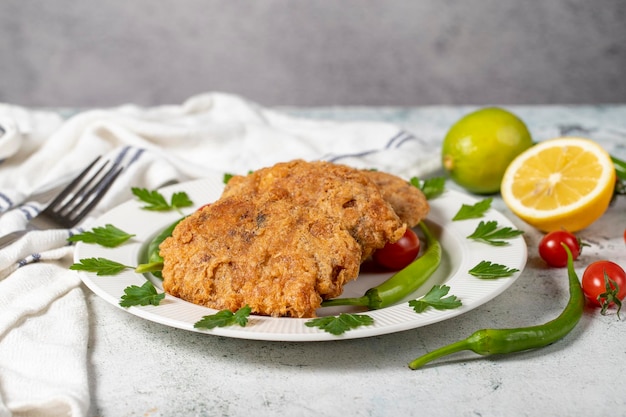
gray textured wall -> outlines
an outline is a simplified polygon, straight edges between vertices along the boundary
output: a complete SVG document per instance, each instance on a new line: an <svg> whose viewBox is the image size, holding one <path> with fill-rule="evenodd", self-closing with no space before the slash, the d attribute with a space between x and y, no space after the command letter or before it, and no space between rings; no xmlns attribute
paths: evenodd
<svg viewBox="0 0 626 417"><path fill-rule="evenodd" d="M242 95L266 105L383 105L609 103L626 102L626 0L326 0L157 0L59 1L0 0L0 101L33 106L106 106L131 102L146 105L177 103L198 92L223 91Z"/></svg>

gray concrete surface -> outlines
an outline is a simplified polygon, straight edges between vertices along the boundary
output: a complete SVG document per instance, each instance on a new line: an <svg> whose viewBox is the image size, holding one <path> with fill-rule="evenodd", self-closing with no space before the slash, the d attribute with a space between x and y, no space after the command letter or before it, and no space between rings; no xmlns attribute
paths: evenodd
<svg viewBox="0 0 626 417"><path fill-rule="evenodd" d="M91 396L90 417L190 417L284 417L388 417L411 416L446 417L533 417L624 416L626 401L622 379L626 371L624 311L620 322L614 308L604 317L599 310L588 306L576 328L563 339L545 348L507 355L483 357L467 351L438 360L418 371L408 370L408 362L424 353L466 337L481 328L504 328L542 324L558 316L568 299L566 270L548 267L536 252L542 234L515 217L497 195L491 205L523 230L528 249L528 261L522 274L505 293L459 317L412 330L362 339L320 342L277 342L237 339L179 330L139 318L111 304L84 288L90 310L89 369ZM596 106L586 107L533 106L510 108L526 121L535 139L544 139L559 131L591 132L593 138L618 157L625 158L626 106ZM295 112L300 115L339 120L367 119L394 122L437 147L449 126L465 112L457 107L381 110L374 109L352 110L342 108ZM588 263L607 258L626 266L626 254L622 237L626 208L626 198L618 199L599 221L577 235L589 245L574 265L579 278ZM439 135L427 135L438 127ZM446 187L459 190L450 181Z"/></svg>
<svg viewBox="0 0 626 417"><path fill-rule="evenodd" d="M622 0L556 0L523 2L514 0L349 0L337 1L271 0L255 1L233 0L112 0L104 2L60 0L56 1L2 0L0 7L0 101L31 106L107 106L131 102L146 105L177 103L192 95L207 91L222 91L241 95L266 105L320 106L329 105L541 104L618 103L626 102L626 3Z"/></svg>

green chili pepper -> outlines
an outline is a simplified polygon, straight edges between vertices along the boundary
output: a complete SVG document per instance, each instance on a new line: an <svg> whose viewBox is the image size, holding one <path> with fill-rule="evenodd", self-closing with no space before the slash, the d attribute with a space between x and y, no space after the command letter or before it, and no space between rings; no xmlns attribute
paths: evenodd
<svg viewBox="0 0 626 417"><path fill-rule="evenodd" d="M427 248L424 253L420 257L405 268L392 275L389 279L377 286L369 289L362 297L330 299L322 302L322 307L343 305L360 306L366 307L370 309L379 309L384 308L399 302L417 290L433 274L440 264L441 260L442 252L441 246L434 236L423 222L420 222L420 226L426 238Z"/></svg>
<svg viewBox="0 0 626 417"><path fill-rule="evenodd" d="M152 239L147 248L146 257L148 262L140 264L136 267L135 272L140 273L144 273L151 272L155 277L161 278L161 272L163 265L163 259L159 252L159 246L165 239L172 235L174 228L185 218L183 217L173 223Z"/></svg>
<svg viewBox="0 0 626 417"><path fill-rule="evenodd" d="M585 300L579 280L574 270L572 254L568 247L562 244L567 253L568 259L567 267L568 271L570 297L566 307L558 317L542 325L522 328L502 329L488 329L478 330L466 339L451 344L435 350L413 360L408 366L412 369L418 369L427 363L443 356L465 350L470 350L481 355L498 354L503 354L543 347L558 341L570 332L576 325L582 316Z"/></svg>

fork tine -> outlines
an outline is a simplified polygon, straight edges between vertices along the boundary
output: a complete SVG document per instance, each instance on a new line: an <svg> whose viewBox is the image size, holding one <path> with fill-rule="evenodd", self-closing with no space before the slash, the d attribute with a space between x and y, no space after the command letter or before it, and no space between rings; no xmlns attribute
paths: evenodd
<svg viewBox="0 0 626 417"><path fill-rule="evenodd" d="M118 167L118 164L114 164L104 176L95 186L90 189L85 197L72 211L74 215L68 219L72 223L67 226L72 227L83 219L102 198L106 193L117 177L122 171L124 167Z"/></svg>
<svg viewBox="0 0 626 417"><path fill-rule="evenodd" d="M55 207L55 205L49 205L50 209L58 213L63 215L68 212L76 209L87 200L88 196L93 190L97 186L106 178L110 171L105 174L96 184L97 185L89 189L93 182L96 181L108 163L107 162L95 171L76 192L70 192L65 200L59 202L58 204L65 203L59 207ZM115 164L113 168L115 168Z"/></svg>
<svg viewBox="0 0 626 417"><path fill-rule="evenodd" d="M98 177L106 165L106 164L99 168L76 192L72 192L62 201L58 204L65 203L59 207L56 207L52 205L48 206L50 210L55 212L60 215L65 216L73 210L77 210L79 206L85 202L91 192L88 188Z"/></svg>
<svg viewBox="0 0 626 417"><path fill-rule="evenodd" d="M100 175L109 163L107 162L87 178L87 174L89 174L95 164L101 158L98 157L74 180L43 210L42 214L53 219L65 227L72 227L85 217L90 210L98 203L123 169L116 161L104 174ZM74 193L74 189L86 179L85 183Z"/></svg>
<svg viewBox="0 0 626 417"><path fill-rule="evenodd" d="M62 202L67 199L74 187L78 185L95 164L100 160L100 156L98 156L73 180L50 202L44 211L50 207L54 207Z"/></svg>

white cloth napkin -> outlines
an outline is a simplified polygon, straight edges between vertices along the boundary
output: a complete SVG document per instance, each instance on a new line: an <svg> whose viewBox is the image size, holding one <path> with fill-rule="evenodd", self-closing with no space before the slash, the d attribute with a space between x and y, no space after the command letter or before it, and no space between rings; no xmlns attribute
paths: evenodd
<svg viewBox="0 0 626 417"><path fill-rule="evenodd" d="M200 178L211 172L243 173L278 162L299 158L309 160L324 159L363 168L373 168L395 173L408 179L414 176L423 178L439 168L438 149L428 149L413 135L391 124L367 121L339 122L296 118L261 106L236 96L219 93L207 93L190 98L181 105L149 108L127 105L111 109L84 111L64 120L56 113L32 110L0 103L0 117L13 117L21 133L21 143L0 164L0 235L23 228L28 218L43 208L43 204L29 200L29 196L44 184L69 177L99 154L121 162L126 168L106 196L80 227L86 228L97 215L132 197L130 187L156 188L165 183ZM72 262L73 247L67 245L68 230L30 232L20 240L0 251L0 416L83 416L89 408L87 365L88 317L84 295L78 275L67 268Z"/></svg>

